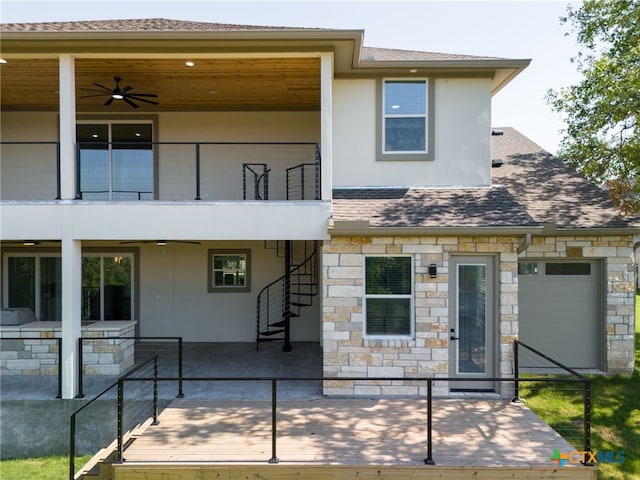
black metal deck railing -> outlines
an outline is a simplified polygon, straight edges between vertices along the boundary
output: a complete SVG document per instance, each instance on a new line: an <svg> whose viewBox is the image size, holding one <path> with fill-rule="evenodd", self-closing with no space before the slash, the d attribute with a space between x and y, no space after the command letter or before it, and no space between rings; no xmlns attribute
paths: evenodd
<svg viewBox="0 0 640 480"><path fill-rule="evenodd" d="M320 200L321 161L319 144L314 142L77 142L76 147L75 170L75 199L110 201L181 201L200 200L205 201L228 200ZM59 142L2 141L0 145L3 161L3 182L12 187L4 189L2 200L59 200L61 196L61 158ZM250 165L265 165L264 171L251 173L246 170Z"/></svg>
<svg viewBox="0 0 640 480"><path fill-rule="evenodd" d="M11 361L12 359L9 352L16 352L15 360L24 360L24 354L26 353L39 362L38 357L39 353L35 353L31 350L27 350L27 348L32 348L33 344L27 347L25 341L29 342L38 341L44 344L54 343L57 356L57 370L56 374L57 378L57 391L56 398L62 398L62 370L59 365L62 365L62 338L38 338L17 336L19 337L0 337L0 351L4 352L5 361ZM11 369L7 368L5 375ZM46 386L45 381L42 386ZM47 365L41 365L46 367Z"/></svg>
<svg viewBox="0 0 640 480"><path fill-rule="evenodd" d="M132 426L152 420L152 424L158 424L159 405L158 396L158 385L163 382L179 382L180 384L192 382L244 382L253 383L266 382L270 385L271 395L271 457L251 460L278 464L278 440L279 436L278 421L278 385L282 382L360 382L403 382L410 381L413 385L424 386L426 393L425 430L426 438L424 464L435 465L436 461L433 454L433 430L438 428L433 419L433 388L435 382L453 384L457 382L477 381L477 377L472 378L454 377L379 377L373 378L351 377L208 377L159 376L158 357L156 356L131 370L119 378L117 382L106 390L101 395L118 385L117 399L118 411L115 419L117 433L115 455L116 461L125 462L126 441L124 437L131 432ZM580 421L581 441L580 447L586 452L590 452L590 429L591 397L590 382L588 378L554 360L529 346L517 341L514 344L514 377L483 378L483 381L491 382L502 391L513 389L514 395L512 401L519 403L523 385L555 385L559 393L566 390L562 387L570 386L576 391L582 391L582 413ZM521 364L523 349L566 373L560 376L555 371L553 376L523 372L531 368ZM71 429L72 435L70 442L71 456L70 480L74 474L75 439L76 421L73 416ZM128 420L125 414L127 402L125 392L144 392L135 394L135 402L129 402L134 421ZM129 383L152 385L146 388L136 388ZM154 364L152 373L147 372L152 359ZM424 394L415 398L425 400ZM592 465L586 461L585 465Z"/></svg>

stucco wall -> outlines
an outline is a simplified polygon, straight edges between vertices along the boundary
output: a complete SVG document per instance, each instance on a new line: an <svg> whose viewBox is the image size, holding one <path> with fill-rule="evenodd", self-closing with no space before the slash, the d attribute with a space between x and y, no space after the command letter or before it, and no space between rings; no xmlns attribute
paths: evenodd
<svg viewBox="0 0 640 480"><path fill-rule="evenodd" d="M257 295L263 287L283 274L284 270L283 259L276 256L276 250L264 249L264 242L251 242L229 241L225 242L204 242L200 245L170 243L163 247L152 244L141 246L140 251L140 333L144 336L182 336L185 342L254 342L256 335L256 303ZM211 293L207 292L208 252L209 248L222 249L251 249L251 292ZM319 299L315 298L313 306L302 308L302 316L291 321L291 341L319 341Z"/></svg>
<svg viewBox="0 0 640 480"><path fill-rule="evenodd" d="M521 254L519 258L544 259L567 258L603 259L604 263L606 284L604 299L604 322L606 334L605 354L607 371L612 373L619 372L633 372L635 346L634 345L635 311L635 278L633 256L633 239L629 236L550 236L548 237L534 237L531 245Z"/></svg>
<svg viewBox="0 0 640 480"><path fill-rule="evenodd" d="M450 306L449 263L452 254L468 255L479 254L494 256L496 268L495 306L497 348L495 362L496 375L512 376L513 341L517 336L517 252L518 239L511 237L334 237L323 246L323 325L324 375L330 377L416 377L445 377L449 375L449 322ZM415 283L415 338L408 340L371 340L363 338L364 323L362 303L363 296L364 256L368 254L411 254L414 261ZM324 393L328 395L401 395L426 394L426 384L408 381L400 385L387 382L364 381L325 381ZM435 382L434 394L448 394L448 384ZM437 279L430 278L427 267L434 263L438 266Z"/></svg>
<svg viewBox="0 0 640 480"><path fill-rule="evenodd" d="M435 120L434 161L376 161L376 80L335 80L333 106L333 151L334 187L355 186L411 186L490 185L490 135L491 99L489 79L437 79L432 82L434 90L434 112Z"/></svg>

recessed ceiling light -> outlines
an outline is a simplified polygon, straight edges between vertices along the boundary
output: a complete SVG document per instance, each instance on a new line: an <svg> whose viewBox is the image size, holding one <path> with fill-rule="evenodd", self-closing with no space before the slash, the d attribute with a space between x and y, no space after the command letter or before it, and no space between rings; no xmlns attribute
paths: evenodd
<svg viewBox="0 0 640 480"><path fill-rule="evenodd" d="M213 95L217 94L217 91L216 90L210 90L207 92L211 95Z"/></svg>
<svg viewBox="0 0 640 480"><path fill-rule="evenodd" d="M93 134L92 135L93 138L97 138L100 136L96 133L95 133Z"/></svg>
<svg viewBox="0 0 640 480"><path fill-rule="evenodd" d="M0 64L6 64L7 62L7 60L2 58L0 58Z"/></svg>
<svg viewBox="0 0 640 480"><path fill-rule="evenodd" d="M400 109L400 105L392 105L391 109L392 108L394 110Z"/></svg>
<svg viewBox="0 0 640 480"><path fill-rule="evenodd" d="M142 136L141 135L141 133L137 132L135 132L135 136L138 137Z"/></svg>
<svg viewBox="0 0 640 480"><path fill-rule="evenodd" d="M196 64L192 61L186 61L185 64L188 67L192 67Z"/></svg>
<svg viewBox="0 0 640 480"><path fill-rule="evenodd" d="M417 73L418 70L416 69L412 69L408 72L413 73Z"/></svg>

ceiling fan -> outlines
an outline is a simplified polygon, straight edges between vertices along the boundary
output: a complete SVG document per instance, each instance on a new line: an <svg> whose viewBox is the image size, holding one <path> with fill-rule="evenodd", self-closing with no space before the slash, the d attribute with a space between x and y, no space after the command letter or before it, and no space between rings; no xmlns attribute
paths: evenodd
<svg viewBox="0 0 640 480"><path fill-rule="evenodd" d="M110 88L98 83L93 83L94 86L99 87L100 90L88 88L80 88L80 90L91 91L101 93L83 96L79 98L85 98L105 96L109 97L103 105L108 106L116 100L122 100L134 108L140 108L134 101L143 102L155 105L159 103L142 97L157 98L157 94L143 93L130 93L133 87L129 86L121 87L120 85L121 77L114 77L115 83L114 88Z"/></svg>

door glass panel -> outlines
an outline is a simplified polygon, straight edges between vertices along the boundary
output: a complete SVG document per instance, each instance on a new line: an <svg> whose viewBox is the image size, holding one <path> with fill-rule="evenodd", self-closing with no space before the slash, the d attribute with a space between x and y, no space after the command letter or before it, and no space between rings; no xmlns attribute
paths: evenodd
<svg viewBox="0 0 640 480"><path fill-rule="evenodd" d="M39 319L42 321L62 321L61 308L61 304L62 266L60 257L40 257L40 315Z"/></svg>
<svg viewBox="0 0 640 480"><path fill-rule="evenodd" d="M35 314L36 310L35 299L36 301L35 288L36 284L35 273L35 257L8 257L8 307L13 308L30 308Z"/></svg>
<svg viewBox="0 0 640 480"><path fill-rule="evenodd" d="M487 290L486 265L458 265L458 348L457 369L458 373L486 373L487 354L486 349L486 304Z"/></svg>
<svg viewBox="0 0 640 480"><path fill-rule="evenodd" d="M112 129L112 137L113 143L112 160L113 200L153 200L153 165L152 136L152 126L148 124L113 124Z"/></svg>
<svg viewBox="0 0 640 480"><path fill-rule="evenodd" d="M109 142L108 125L98 124L77 125L77 138L80 154L80 188L83 199L96 200L104 200L109 199L110 184L109 173Z"/></svg>
<svg viewBox="0 0 640 480"><path fill-rule="evenodd" d="M82 311L81 315L83 320L100 320L100 257L82 257Z"/></svg>
<svg viewBox="0 0 640 480"><path fill-rule="evenodd" d="M114 256L116 257L104 257L104 320L131 320L131 257Z"/></svg>

